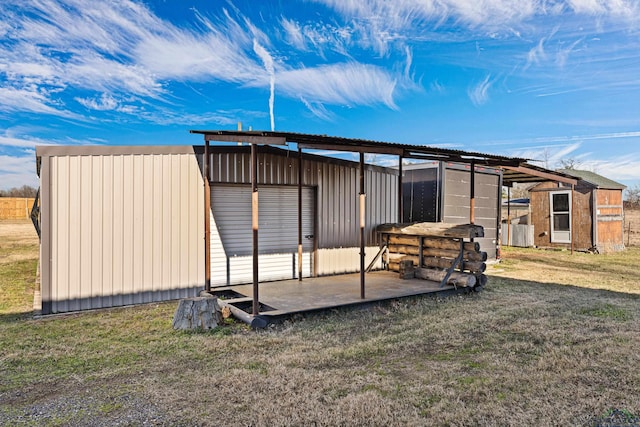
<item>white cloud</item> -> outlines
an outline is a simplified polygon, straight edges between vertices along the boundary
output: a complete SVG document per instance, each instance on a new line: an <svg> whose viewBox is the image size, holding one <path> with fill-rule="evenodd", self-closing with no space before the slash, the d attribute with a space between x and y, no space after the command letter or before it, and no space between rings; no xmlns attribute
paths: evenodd
<svg viewBox="0 0 640 427"><path fill-rule="evenodd" d="M104 92L100 98L82 98L76 97L75 100L87 108L100 111L112 110L116 110L119 106L119 102L114 99L111 95L105 93Z"/></svg>
<svg viewBox="0 0 640 427"><path fill-rule="evenodd" d="M299 50L306 50L306 46L303 33L301 28L299 24L295 21L283 18L281 20L281 25L284 31L285 35L285 39L288 43L294 47Z"/></svg>
<svg viewBox="0 0 640 427"><path fill-rule="evenodd" d="M0 87L0 111L13 112L24 111L34 113L55 115L63 117L79 119L81 117L67 110L60 105L51 100L48 91L43 88L34 87L30 85L29 87L20 88L8 87Z"/></svg>
<svg viewBox="0 0 640 427"><path fill-rule="evenodd" d="M483 80L476 85L468 89L468 95L474 105L479 106L485 104L489 99L489 90L493 83L490 79L490 75L487 75L484 80Z"/></svg>
<svg viewBox="0 0 640 427"><path fill-rule="evenodd" d="M566 64L570 54L572 54L577 45L581 43L582 40L577 40L571 43L566 47L560 47L556 55L556 63L560 69L564 68Z"/></svg>
<svg viewBox="0 0 640 427"><path fill-rule="evenodd" d="M534 48L530 49L527 55L527 62L524 69L528 68L532 64L536 64L536 65L540 64L540 61L546 59L546 55L544 47L545 38L541 38L538 43Z"/></svg>
<svg viewBox="0 0 640 427"><path fill-rule="evenodd" d="M323 120L327 121L331 121L334 119L334 115L329 111L325 108L323 104L319 103L312 104L302 97L300 99L310 112L315 116Z"/></svg>
<svg viewBox="0 0 640 427"><path fill-rule="evenodd" d="M432 31L439 29L449 41L467 31L466 39L477 39L478 35L490 38L516 37L521 38L525 35L537 35L537 27L545 27L545 21L552 22L557 18L562 18L563 25L573 19L589 18L594 26L600 26L603 20L612 20L618 28L630 26L637 29L640 20L640 3L635 0L419 0L314 0L333 9L342 15L345 27L353 30L358 36L358 44L372 49L380 55L386 55L396 42L400 42L402 46L406 40L421 40L441 37Z"/></svg>
<svg viewBox="0 0 640 427"><path fill-rule="evenodd" d="M310 102L344 105L372 105L381 103L392 109L397 108L394 102L394 92L397 82L386 71L377 67L354 63L348 63L283 71L278 73L279 89L292 97L304 97Z"/></svg>
<svg viewBox="0 0 640 427"><path fill-rule="evenodd" d="M9 147L32 148L38 144L42 144L46 142L39 139L31 138L27 138L27 139L12 135L9 131L5 131L4 135L0 135L0 147Z"/></svg>
<svg viewBox="0 0 640 427"><path fill-rule="evenodd" d="M441 83L437 80L435 80L431 82L429 86L431 91L434 92L439 93L441 94L446 92L446 87Z"/></svg>
<svg viewBox="0 0 640 427"><path fill-rule="evenodd" d="M26 152L22 155L17 156L5 155L0 155L0 176L2 176L2 181L0 185L3 189L7 189L27 185L38 187L38 178L36 173L35 156L32 152Z"/></svg>
<svg viewBox="0 0 640 427"><path fill-rule="evenodd" d="M254 47L254 38L261 47L269 47L270 39L230 4L232 12L226 10L214 21L195 12L194 16L201 28L180 28L158 17L143 3L126 0L109 1L57 0L42 0L31 2L8 0L8 6L0 11L0 23L12 23L0 27L7 39L0 45L0 111L48 114L81 120L86 112L75 103L64 101L72 99L84 107L94 111L111 111L146 117L155 117L139 106L121 101L126 96L137 97L141 102L156 101L166 104L176 103L170 88L173 82L229 83L247 87L269 87L271 91L270 106L272 111L275 71L281 70L288 75L282 85L285 94L295 99L305 98L311 106L319 103L372 104L381 103L395 109L393 98L396 79L382 69L353 61L348 65L325 66L318 69L287 65L272 56L268 64ZM283 17L280 22L286 38L295 48L305 52L312 45L321 56L326 49L347 56L355 29L320 22L303 25ZM306 77L312 75L323 80L322 90L300 86L299 79L312 84ZM364 94L356 94L344 81L353 82ZM411 65L411 52L407 50L405 75ZM81 89L82 95L68 96ZM263 70L270 64L266 77ZM327 77L318 72L329 72Z"/></svg>

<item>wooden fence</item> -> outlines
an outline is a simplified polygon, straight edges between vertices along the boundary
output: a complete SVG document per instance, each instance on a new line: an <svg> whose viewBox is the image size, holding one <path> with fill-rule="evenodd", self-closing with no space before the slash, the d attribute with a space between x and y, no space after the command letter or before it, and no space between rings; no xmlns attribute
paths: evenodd
<svg viewBox="0 0 640 427"><path fill-rule="evenodd" d="M5 220L28 219L34 202L34 198L22 198L4 197L0 197L0 220Z"/></svg>

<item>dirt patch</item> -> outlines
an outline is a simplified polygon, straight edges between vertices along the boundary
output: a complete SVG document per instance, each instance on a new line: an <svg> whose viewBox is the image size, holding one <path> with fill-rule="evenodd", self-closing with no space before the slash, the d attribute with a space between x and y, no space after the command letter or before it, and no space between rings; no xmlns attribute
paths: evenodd
<svg viewBox="0 0 640 427"><path fill-rule="evenodd" d="M33 224L28 220L4 220L0 222L0 264L5 264L38 258L37 247L39 244L39 240Z"/></svg>

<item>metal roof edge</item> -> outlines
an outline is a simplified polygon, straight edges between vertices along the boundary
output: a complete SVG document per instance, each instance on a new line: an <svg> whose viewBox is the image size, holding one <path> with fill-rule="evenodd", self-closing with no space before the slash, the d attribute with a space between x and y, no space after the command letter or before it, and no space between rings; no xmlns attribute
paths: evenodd
<svg viewBox="0 0 640 427"><path fill-rule="evenodd" d="M459 150L440 148L423 145L412 145L361 139L287 132L265 131L198 130L190 130L190 134L201 134L207 140L234 141L245 139L250 139L252 143L261 144L260 138L264 139L264 144L269 144L271 140L298 143L308 148L313 146L319 149L330 149L346 151L365 152L369 149L376 153L381 153L419 159L451 161L465 163L490 164L494 166L503 165L518 165L526 161L526 159Z"/></svg>
<svg viewBox="0 0 640 427"><path fill-rule="evenodd" d="M36 157L69 156L108 155L124 155L147 154L194 154L195 150L193 145L40 145L36 147Z"/></svg>

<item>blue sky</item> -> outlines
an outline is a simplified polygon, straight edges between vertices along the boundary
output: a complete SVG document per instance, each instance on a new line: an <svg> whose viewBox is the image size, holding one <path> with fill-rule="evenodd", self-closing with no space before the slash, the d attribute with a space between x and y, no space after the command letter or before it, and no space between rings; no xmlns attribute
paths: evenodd
<svg viewBox="0 0 640 427"><path fill-rule="evenodd" d="M249 1L185 0L148 1L104 0L3 0L0 6L0 188L36 184L34 146L40 144L202 144L201 136L188 134L188 129L236 129L239 121L247 128L322 134L435 146L530 158L547 167L557 168L561 159L576 159L582 167L629 185L640 185L640 2L636 0L370 0Z"/></svg>

